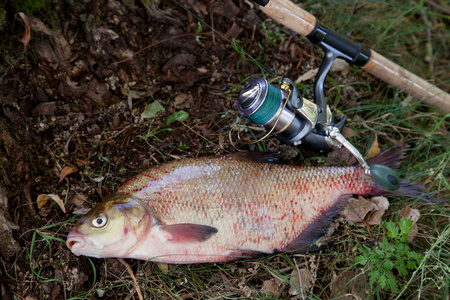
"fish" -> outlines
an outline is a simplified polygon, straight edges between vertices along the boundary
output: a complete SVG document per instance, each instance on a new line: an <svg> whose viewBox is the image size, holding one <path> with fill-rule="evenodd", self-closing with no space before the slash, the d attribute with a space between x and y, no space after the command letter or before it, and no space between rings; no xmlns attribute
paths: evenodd
<svg viewBox="0 0 450 300"><path fill-rule="evenodd" d="M246 153L177 160L156 166L133 177L120 186L117 191L82 217L68 235L66 244L73 254L101 258L113 257L138 259L175 264L223 262L281 252L314 250L314 244L324 233L335 217L345 206L349 197L353 195L368 195L399 194L417 196L419 192L406 182L396 191L388 191L379 186L361 166L348 166L342 167L326 166L316 167L278 164L273 153ZM403 148L399 145L369 160L368 164L384 164L393 168L397 167L403 155Z"/></svg>

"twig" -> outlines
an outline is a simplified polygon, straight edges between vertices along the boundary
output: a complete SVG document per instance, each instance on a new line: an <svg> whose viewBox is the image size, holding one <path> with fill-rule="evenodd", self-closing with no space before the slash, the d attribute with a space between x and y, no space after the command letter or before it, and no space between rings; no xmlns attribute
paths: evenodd
<svg viewBox="0 0 450 300"><path fill-rule="evenodd" d="M421 11L420 12L423 22L426 27L425 32L427 41L426 43L424 60L428 63L429 67L429 71L431 75L435 80L433 72L433 51L431 39L431 24L426 15L425 12Z"/></svg>
<svg viewBox="0 0 450 300"><path fill-rule="evenodd" d="M21 299L26 299L13 291L9 291L16 296Z"/></svg>
<svg viewBox="0 0 450 300"><path fill-rule="evenodd" d="M218 145L211 141L209 139L202 135L197 132L185 123L182 121L180 121L183 125L198 136L202 138L212 144L224 151L228 153L230 153L230 152L222 147L223 146Z"/></svg>
<svg viewBox="0 0 450 300"><path fill-rule="evenodd" d="M312 59L320 61L321 59L313 55L312 55L307 52L303 50L302 53L304 55Z"/></svg>
<svg viewBox="0 0 450 300"><path fill-rule="evenodd" d="M0 75L0 85L7 74L8 74L11 68L15 66L19 59L16 59L13 63L8 66L5 71L4 74L3 73L1 77Z"/></svg>
<svg viewBox="0 0 450 300"><path fill-rule="evenodd" d="M129 124L124 127L118 132L116 133L112 136L105 140L101 141L101 144L105 143L116 138L128 129L134 124L132 123L130 124Z"/></svg>
<svg viewBox="0 0 450 300"><path fill-rule="evenodd" d="M429 3L429 5L443 13L447 15L450 15L450 9L444 7L431 0L427 2Z"/></svg>
<svg viewBox="0 0 450 300"><path fill-rule="evenodd" d="M190 33L182 34L175 36L162 40L159 41L145 47L134 53L129 57L125 59L118 61L114 62L113 65L119 64L127 61L131 59L138 54L150 48L162 43L175 39L187 36L196 35L208 35L212 33L206 32L204 33Z"/></svg>
<svg viewBox="0 0 450 300"><path fill-rule="evenodd" d="M122 259L123 258L118 258L118 259L126 268L134 282L134 284L136 292L137 293L140 300L144 300L144 299L141 292L139 284L129 264Z"/></svg>

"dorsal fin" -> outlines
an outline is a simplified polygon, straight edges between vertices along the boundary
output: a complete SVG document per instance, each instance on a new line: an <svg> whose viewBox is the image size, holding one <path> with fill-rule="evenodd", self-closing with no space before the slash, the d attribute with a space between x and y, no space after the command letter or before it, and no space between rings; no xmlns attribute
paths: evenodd
<svg viewBox="0 0 450 300"><path fill-rule="evenodd" d="M280 159L280 152L253 152L249 151L251 152L240 152L232 154L230 155L233 157L239 158L245 160L264 163L278 163Z"/></svg>
<svg viewBox="0 0 450 300"><path fill-rule="evenodd" d="M404 157L405 155L404 150L408 148L408 146L402 143L400 143L377 155L376 156L366 160L366 161L369 166L372 165L377 164L384 165L391 168L395 170L399 167L401 161Z"/></svg>

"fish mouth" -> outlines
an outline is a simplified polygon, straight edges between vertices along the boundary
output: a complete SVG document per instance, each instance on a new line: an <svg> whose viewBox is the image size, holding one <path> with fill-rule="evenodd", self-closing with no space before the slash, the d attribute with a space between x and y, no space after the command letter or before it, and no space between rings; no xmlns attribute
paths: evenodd
<svg viewBox="0 0 450 300"><path fill-rule="evenodd" d="M87 243L87 242L84 236L80 233L76 231L71 231L68 236L67 239L66 244L69 249L76 255L79 256L79 250L83 249Z"/></svg>

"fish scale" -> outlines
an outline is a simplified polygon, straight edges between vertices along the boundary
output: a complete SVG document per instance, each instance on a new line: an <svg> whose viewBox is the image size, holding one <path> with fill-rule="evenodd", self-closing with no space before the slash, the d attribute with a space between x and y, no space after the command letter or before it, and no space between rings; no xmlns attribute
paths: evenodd
<svg viewBox="0 0 450 300"><path fill-rule="evenodd" d="M301 233L306 226L314 221L315 217L329 208L344 194L366 194L371 191L373 183L371 178L359 167L338 168L334 167L304 167L268 164L250 161L234 157L225 156L216 158L194 159L187 159L166 164L152 169L127 182L120 188L118 192L146 201L160 222L167 224L177 224L192 223L206 225L221 229L218 233L203 244L197 254L203 254L207 251L225 254L229 250L249 250L267 253L282 249ZM357 184L349 185L349 179Z"/></svg>
<svg viewBox="0 0 450 300"><path fill-rule="evenodd" d="M376 195L391 193L417 196L418 190L404 183L402 188L393 192L382 189L360 166L340 167L310 167L263 163L274 159L268 154L246 153L242 154L177 160L154 167L130 179L121 186L118 191L81 218L78 224L68 235L67 244L74 254L98 257L112 257L133 258L172 263L194 263L227 261L280 251L307 250L323 233L334 217L344 206L348 197L353 194ZM402 155L402 147L395 147L367 163L385 163L390 166L395 166Z"/></svg>

